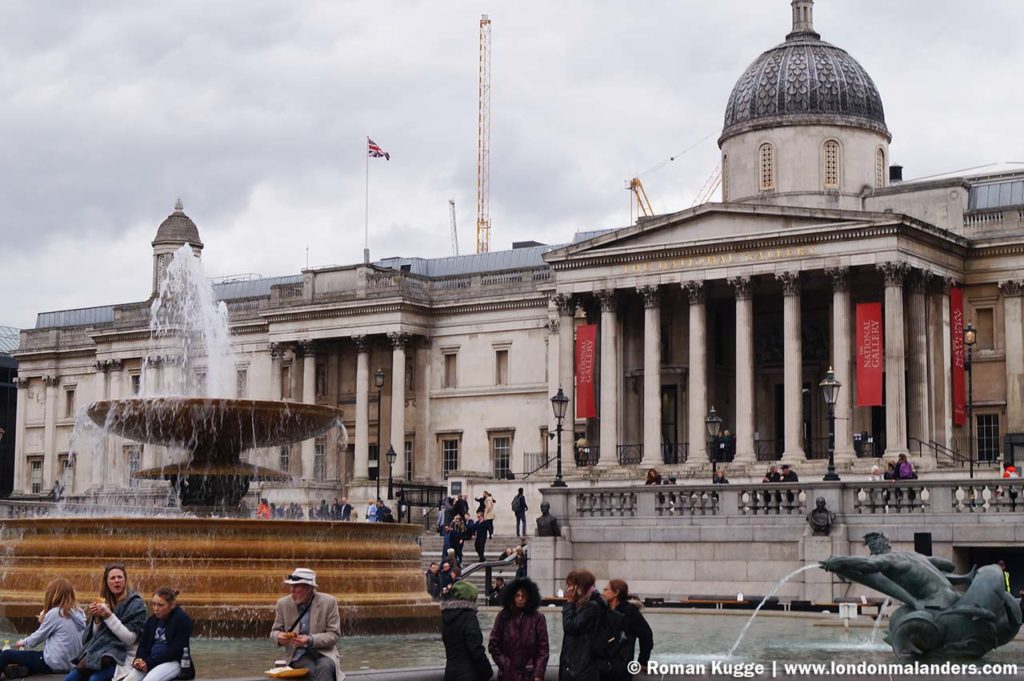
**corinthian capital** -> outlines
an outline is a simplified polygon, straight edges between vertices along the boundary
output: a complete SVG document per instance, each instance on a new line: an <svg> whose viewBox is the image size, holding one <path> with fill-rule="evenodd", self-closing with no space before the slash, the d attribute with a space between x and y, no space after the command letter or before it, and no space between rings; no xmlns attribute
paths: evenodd
<svg viewBox="0 0 1024 681"><path fill-rule="evenodd" d="M886 287L902 287L904 281L910 269L907 263L896 261L882 263L875 266L877 269L882 272Z"/></svg>
<svg viewBox="0 0 1024 681"><path fill-rule="evenodd" d="M784 297L792 297L799 296L801 291L801 282L800 271L788 272L776 273L776 278L782 285Z"/></svg>
<svg viewBox="0 0 1024 681"><path fill-rule="evenodd" d="M1024 280L1007 280L998 283L999 287L1004 296L1020 296L1024 291Z"/></svg>
<svg viewBox="0 0 1024 681"><path fill-rule="evenodd" d="M642 296L645 308L657 308L660 304L660 300L658 288L657 286L646 285L637 288L638 293Z"/></svg>
<svg viewBox="0 0 1024 681"><path fill-rule="evenodd" d="M850 271L848 267L839 267L826 269L826 275L830 278L833 292L848 292L850 289L849 277Z"/></svg>
<svg viewBox="0 0 1024 681"><path fill-rule="evenodd" d="M602 289L595 292L600 304L602 312L611 312L615 311L615 289Z"/></svg>
<svg viewBox="0 0 1024 681"><path fill-rule="evenodd" d="M748 276L740 276L729 279L729 284L733 287L736 300L750 300L752 293L752 289L751 278Z"/></svg>
<svg viewBox="0 0 1024 681"><path fill-rule="evenodd" d="M572 316L574 312L573 302L571 294L557 293L551 296L551 298L557 309L560 316Z"/></svg>
<svg viewBox="0 0 1024 681"><path fill-rule="evenodd" d="M403 349L408 345L410 338L409 334L398 332L389 332L387 335L392 345L393 349Z"/></svg>
<svg viewBox="0 0 1024 681"><path fill-rule="evenodd" d="M687 281L681 283L681 287L688 295L690 304L702 304L705 299L705 289L703 281Z"/></svg>

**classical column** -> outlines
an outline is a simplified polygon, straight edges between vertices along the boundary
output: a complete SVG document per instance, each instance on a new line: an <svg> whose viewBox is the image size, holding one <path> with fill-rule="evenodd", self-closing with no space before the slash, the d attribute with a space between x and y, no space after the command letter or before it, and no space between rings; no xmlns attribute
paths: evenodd
<svg viewBox="0 0 1024 681"><path fill-rule="evenodd" d="M855 457L852 435L852 399L854 388L852 377L852 368L854 360L852 352L852 328L849 280L849 268L827 269L826 274L830 277L833 292L832 301L832 353L831 364L835 377L841 384L834 410L835 416L835 460L840 461L852 461Z"/></svg>
<svg viewBox="0 0 1024 681"><path fill-rule="evenodd" d="M928 383L928 356L926 302L926 295L930 274L923 271L914 271L910 279L910 306L908 323L908 378L909 390L908 399L909 411L908 434L924 443L932 439Z"/></svg>
<svg viewBox="0 0 1024 681"><path fill-rule="evenodd" d="M57 393L60 382L60 377L56 375L45 375L43 379L45 386L44 438L43 449L44 453L43 478L43 490L48 492L57 476L58 465L55 440L56 424Z"/></svg>
<svg viewBox="0 0 1024 681"><path fill-rule="evenodd" d="M569 400L563 425L562 442L563 470L567 469L565 464L572 459L575 427L576 401L574 371L574 308L571 294L555 294L552 298L558 309L558 382L564 394ZM549 407L551 433L555 431L553 413ZM555 392L547 397L553 397Z"/></svg>
<svg viewBox="0 0 1024 681"><path fill-rule="evenodd" d="M753 463L756 459L754 445L754 352L753 347L754 329L751 280L748 276L735 277L729 281L735 292L736 342L735 377L736 400L735 419L735 462L740 463Z"/></svg>
<svg viewBox="0 0 1024 681"><path fill-rule="evenodd" d="M803 402L801 312L801 285L799 272L783 272L775 275L783 286L784 304L784 332L783 336L784 352L784 448L783 459L790 463L799 463L805 459L805 452L803 446Z"/></svg>
<svg viewBox="0 0 1024 681"><path fill-rule="evenodd" d="M643 299L645 309L644 320L644 380L643 403L643 454L642 465L648 467L662 464L664 460L661 454L661 355L660 300L657 286L647 286L637 288Z"/></svg>
<svg viewBox="0 0 1024 681"><path fill-rule="evenodd" d="M1006 411L1007 415L1007 432L1019 433L1024 429L1024 329L1022 316L1022 292L1024 292L1024 280L1009 280L998 283L1003 296L1005 356L1007 395Z"/></svg>
<svg viewBox="0 0 1024 681"><path fill-rule="evenodd" d="M26 465L24 451L26 413L28 398L29 378L16 377L14 381L17 391L16 414L16 424L14 433L6 434L5 437L15 437L14 458L14 471L13 492L29 492L27 480L25 478Z"/></svg>
<svg viewBox="0 0 1024 681"><path fill-rule="evenodd" d="M354 458L354 479L361 480L368 480L369 424L369 350L366 335L359 335L352 338L356 346L357 352L355 425Z"/></svg>
<svg viewBox="0 0 1024 681"><path fill-rule="evenodd" d="M707 410L706 347L705 287L703 281L682 282L682 288L688 294L689 304L688 398L688 461L698 463L708 460L705 418Z"/></svg>
<svg viewBox="0 0 1024 681"><path fill-rule="evenodd" d="M877 266L884 276L885 286L885 296L884 309L885 313L884 340L886 361L885 370L886 448L886 455L895 455L908 452L907 445L905 382L906 362L905 355L903 282L909 268L904 262L887 262Z"/></svg>
<svg viewBox="0 0 1024 681"><path fill-rule="evenodd" d="M935 440L948 449L952 448L953 415L952 406L952 348L950 298L950 288L956 283L949 277L936 277L935 281L938 291L939 319L941 320L940 337L936 347L939 356L937 362L933 362L934 378L931 384L936 387L936 394L933 398L935 409L934 421L936 429ZM937 394L941 389L941 395Z"/></svg>
<svg viewBox="0 0 1024 681"><path fill-rule="evenodd" d="M392 387L390 440L389 445L394 447L397 456L394 463L392 477L396 480L404 479L405 475L404 448L405 434L406 348L410 339L408 334L397 332L388 333L393 348L392 365ZM382 456L387 452L387 448L382 448ZM387 459L381 458L382 463Z"/></svg>
<svg viewBox="0 0 1024 681"><path fill-rule="evenodd" d="M316 396L315 374L316 364L316 347L313 341L300 342L299 353L302 357L303 379L302 401L309 404L315 404ZM309 438L301 442L301 479L305 481L314 480L315 472L315 438Z"/></svg>
<svg viewBox="0 0 1024 681"><path fill-rule="evenodd" d="M90 475L90 487L95 490L101 489L103 481L103 461L92 454L102 454L107 448L106 437L103 437L97 445L99 452L88 453L78 452L79 458L75 465L79 467L83 458L87 458ZM97 361L95 365L96 369L94 376L94 401L102 401L106 399L106 389L107 373L111 364L107 361Z"/></svg>
<svg viewBox="0 0 1024 681"><path fill-rule="evenodd" d="M280 343L270 343L269 349L270 363L270 392L269 399L276 401L282 399L282 358L284 350L284 345Z"/></svg>
<svg viewBox="0 0 1024 681"><path fill-rule="evenodd" d="M103 481L102 485L104 489L116 488L119 486L118 471L126 467L121 458L121 447L123 447L123 440L117 436L108 436L103 457L104 462L103 469ZM124 361L120 359L111 359L109 363L110 380L109 391L109 399L117 399L125 397L125 370ZM126 383L130 388L130 378Z"/></svg>
<svg viewBox="0 0 1024 681"><path fill-rule="evenodd" d="M617 318L614 289L604 289L596 293L601 305L600 388L600 464L617 464L618 429L617 431L619 369L618 364L617 331Z"/></svg>

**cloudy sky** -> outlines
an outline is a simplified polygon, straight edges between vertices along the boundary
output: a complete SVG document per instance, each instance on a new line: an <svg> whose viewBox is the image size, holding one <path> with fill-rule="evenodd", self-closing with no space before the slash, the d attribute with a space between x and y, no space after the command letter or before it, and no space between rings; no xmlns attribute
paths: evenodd
<svg viewBox="0 0 1024 681"><path fill-rule="evenodd" d="M370 247L374 258L396 255L431 257L451 254L448 199L456 200L461 253L474 248L479 14L492 18L491 184L492 250L508 248L514 239L564 243L575 231L621 226L630 222L626 178L641 174L656 212L686 209L719 161L716 142L728 93L743 70L760 52L781 41L791 26L787 0L569 0L490 3L448 0L412 1L169 0L165 2L4 0L0 14L0 324L30 327L40 311L142 300L149 294L151 239L179 195L202 233L207 274L294 274L309 266L357 262L362 258L367 134L393 155L370 163ZM1001 161L1024 161L1024 137L1020 134L1023 3L1012 0L820 0L815 7L815 29L863 63L881 91L892 139L891 158L912 178Z"/></svg>

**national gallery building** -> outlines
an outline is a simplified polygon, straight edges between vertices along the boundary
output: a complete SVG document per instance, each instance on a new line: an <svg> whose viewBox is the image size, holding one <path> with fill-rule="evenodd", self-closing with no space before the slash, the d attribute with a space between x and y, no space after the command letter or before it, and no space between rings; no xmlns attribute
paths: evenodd
<svg viewBox="0 0 1024 681"><path fill-rule="evenodd" d="M348 445L335 433L287 447L246 453L246 460L294 474L288 493L302 501L369 488L389 447L395 448L394 479L437 485L449 476L484 479L553 479L556 425L550 400L561 388L569 399L561 445L566 479L638 480L652 466L665 475L709 479L713 456L734 476L761 476L768 461L790 462L803 475L822 475L828 451L829 413L818 386L831 367L841 386L835 406L835 461L840 472L864 474L876 458L907 453L919 470L963 468L971 457L982 475L993 475L1024 438L1024 171L1001 168L906 182L892 163L881 96L864 68L842 49L823 41L813 27L811 0L793 0L792 31L741 74L726 105L721 137L722 202L642 219L623 228L582 233L567 245L518 244L513 250L435 259L391 258L364 264L307 269L291 276L216 282L213 291L229 310L237 397L319 403L343 409ZM151 340L148 314L162 272L173 252L188 243L197 255L204 249L199 230L180 204L159 226L152 244L153 278L149 300L39 314L35 328L21 332L14 494L46 494L57 477L65 481L65 494L88 495L146 485L131 473L161 464L169 452L112 437L99 446L101 455L74 456L71 438L77 412L92 401L160 391L169 362ZM710 441L706 421L712 409L722 419L718 441Z"/></svg>

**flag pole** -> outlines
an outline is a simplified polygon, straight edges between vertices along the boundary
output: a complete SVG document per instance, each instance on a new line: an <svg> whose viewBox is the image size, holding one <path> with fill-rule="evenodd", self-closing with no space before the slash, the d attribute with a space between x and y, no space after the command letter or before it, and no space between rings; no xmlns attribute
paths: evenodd
<svg viewBox="0 0 1024 681"><path fill-rule="evenodd" d="M368 232L368 192L369 170L369 165L368 161L369 157L369 138L367 137L366 147L364 150L364 156L366 165L365 176L365 205L364 214L365 218L364 229L364 265L369 265Z"/></svg>

